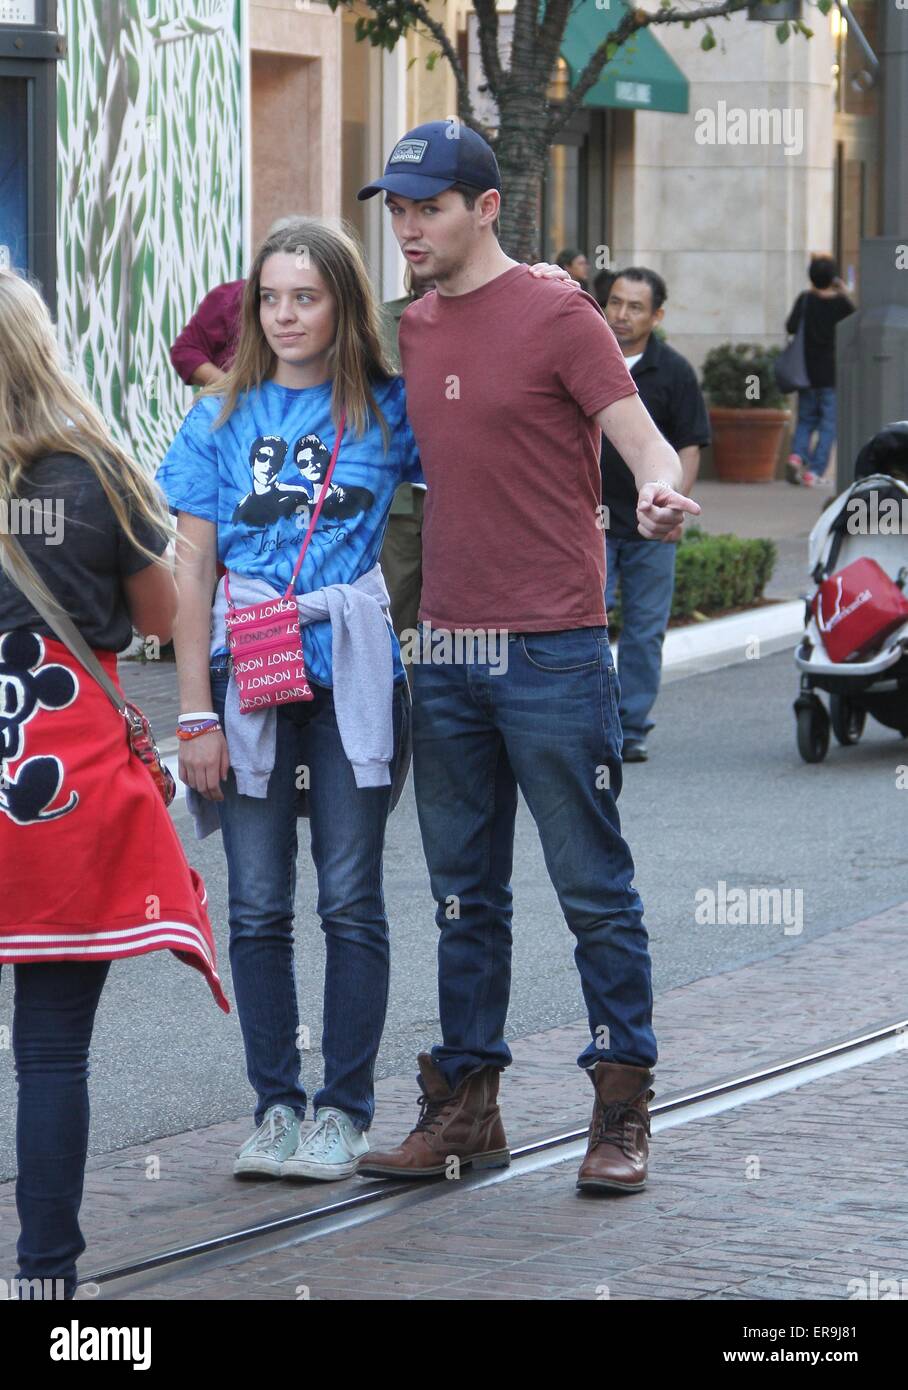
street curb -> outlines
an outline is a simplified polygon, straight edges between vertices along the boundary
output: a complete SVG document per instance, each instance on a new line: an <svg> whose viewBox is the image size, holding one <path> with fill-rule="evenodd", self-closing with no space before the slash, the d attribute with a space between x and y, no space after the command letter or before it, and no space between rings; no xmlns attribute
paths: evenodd
<svg viewBox="0 0 908 1390"><path fill-rule="evenodd" d="M663 675L676 679L682 676L708 671L794 647L804 628L804 601L797 599L711 620L692 626L670 629L666 635L663 647ZM614 649L621 649L618 641Z"/></svg>

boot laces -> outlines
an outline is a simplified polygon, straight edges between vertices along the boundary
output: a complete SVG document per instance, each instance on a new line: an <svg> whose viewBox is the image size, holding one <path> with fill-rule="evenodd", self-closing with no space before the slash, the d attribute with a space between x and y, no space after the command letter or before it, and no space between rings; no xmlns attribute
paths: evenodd
<svg viewBox="0 0 908 1390"><path fill-rule="evenodd" d="M419 1100L419 1113L416 1125L411 1133L425 1131L432 1132L437 1125L442 1121L445 1111L450 1105L453 1097L449 1096L432 1099L426 1094L420 1091Z"/></svg>
<svg viewBox="0 0 908 1390"><path fill-rule="evenodd" d="M598 1121L594 1133L594 1144L606 1142L614 1144L628 1157L633 1157L636 1150L634 1132L635 1124L643 1127L647 1135L650 1136L650 1124L648 1114L638 1108L642 1097L638 1096L630 1100L600 1104L598 1108Z"/></svg>

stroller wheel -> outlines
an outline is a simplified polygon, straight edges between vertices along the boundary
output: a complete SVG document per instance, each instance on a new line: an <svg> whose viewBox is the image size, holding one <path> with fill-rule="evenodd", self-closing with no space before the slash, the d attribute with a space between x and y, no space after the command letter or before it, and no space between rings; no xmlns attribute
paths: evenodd
<svg viewBox="0 0 908 1390"><path fill-rule="evenodd" d="M844 746L855 744L859 742L866 720L866 709L856 705L845 696L834 694L830 696L830 712L832 729L838 742Z"/></svg>
<svg viewBox="0 0 908 1390"><path fill-rule="evenodd" d="M828 751L830 740L830 720L824 704L818 700L802 707L797 710L797 742L798 750L803 760L808 763L818 763L824 759Z"/></svg>

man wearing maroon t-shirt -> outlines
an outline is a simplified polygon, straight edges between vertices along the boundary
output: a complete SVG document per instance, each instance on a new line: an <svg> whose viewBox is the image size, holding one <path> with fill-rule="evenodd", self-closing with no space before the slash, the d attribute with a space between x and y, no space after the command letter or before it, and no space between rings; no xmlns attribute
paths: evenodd
<svg viewBox="0 0 908 1390"><path fill-rule="evenodd" d="M373 1176L450 1174L452 1159L478 1167L504 1166L510 1157L497 1103L499 1073L512 1059L503 1037L510 990L513 838L519 787L536 822L549 873L573 936L592 1040L578 1060L594 1082L595 1099L587 1153L578 1178L579 1187L638 1192L646 1181L652 1072L656 1059L648 940L616 806L622 778L617 682L606 631L599 448L602 429L630 467L639 487L638 518L641 533L653 539L675 540L685 511L699 513L698 505L676 492L682 465L643 407L619 347L594 300L577 288L537 279L503 252L495 234L501 187L497 162L486 141L456 121L421 125L397 142L382 177L359 192L362 199L383 190L396 235L415 277L434 279L436 287L404 312L398 336L409 411L428 485L424 517L423 652L414 664L414 774L418 813L439 925L439 1003L443 1042L418 1058L422 1098L417 1126L396 1150L369 1154L357 1171ZM449 636L447 650L425 635Z"/></svg>
<svg viewBox="0 0 908 1390"><path fill-rule="evenodd" d="M234 356L239 327L241 305L245 282L241 279L216 286L204 297L195 313L174 341L170 351L172 364L187 385L204 386L220 380Z"/></svg>

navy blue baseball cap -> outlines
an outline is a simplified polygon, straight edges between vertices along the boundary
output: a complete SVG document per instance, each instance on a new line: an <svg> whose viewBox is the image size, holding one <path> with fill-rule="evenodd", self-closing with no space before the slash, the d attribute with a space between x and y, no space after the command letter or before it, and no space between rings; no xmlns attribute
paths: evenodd
<svg viewBox="0 0 908 1390"><path fill-rule="evenodd" d="M430 198L457 183L463 183L482 191L490 189L501 190L500 170L493 150L483 138L459 120L428 122L409 131L397 142L388 159L383 176L361 189L356 197L364 201L383 190L411 199Z"/></svg>

